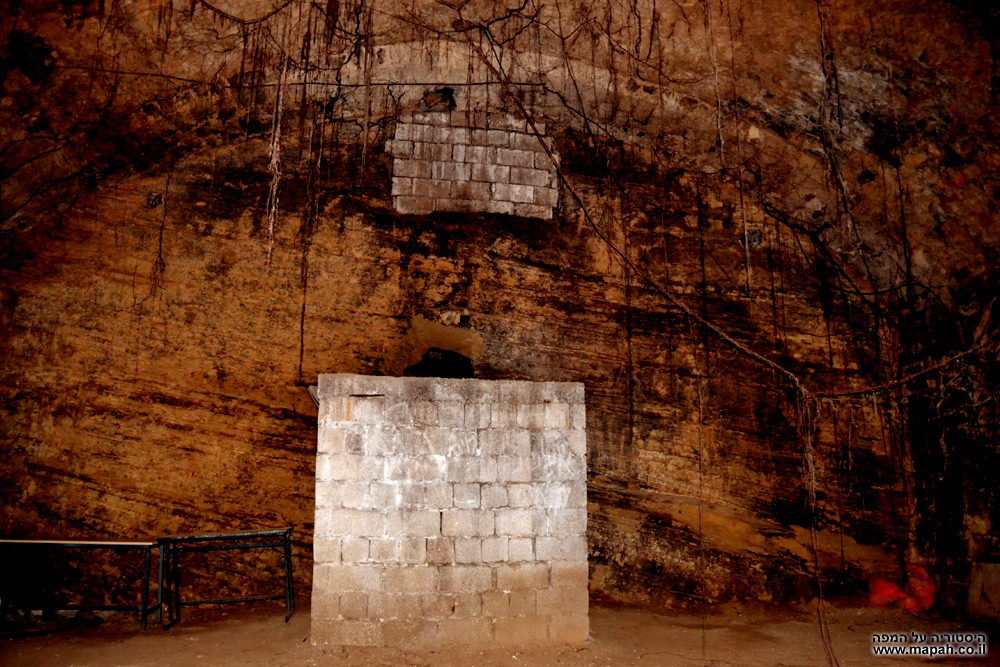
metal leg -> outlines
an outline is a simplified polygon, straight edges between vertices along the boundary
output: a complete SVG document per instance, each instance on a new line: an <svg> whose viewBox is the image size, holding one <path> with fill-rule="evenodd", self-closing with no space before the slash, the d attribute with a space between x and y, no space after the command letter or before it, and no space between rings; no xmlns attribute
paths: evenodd
<svg viewBox="0 0 1000 667"><path fill-rule="evenodd" d="M163 618L163 610L164 600L163 596L164 576L164 565L165 561L164 556L164 546L160 543L158 546L158 578L157 599L158 617L157 622L162 624Z"/></svg>
<svg viewBox="0 0 1000 667"><path fill-rule="evenodd" d="M294 610L294 602L293 585L290 538L290 530L285 533L283 540L285 565L286 593L286 602L287 608L286 623L289 621Z"/></svg>
<svg viewBox="0 0 1000 667"><path fill-rule="evenodd" d="M144 549L145 553L142 589L141 594L141 624L142 630L146 630L148 609L149 585L150 576L151 554L152 546L148 546Z"/></svg>

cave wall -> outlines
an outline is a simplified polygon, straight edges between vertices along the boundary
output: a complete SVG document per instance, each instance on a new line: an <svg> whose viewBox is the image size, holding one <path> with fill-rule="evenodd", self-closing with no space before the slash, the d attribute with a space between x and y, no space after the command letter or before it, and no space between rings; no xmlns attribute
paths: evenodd
<svg viewBox="0 0 1000 667"><path fill-rule="evenodd" d="M996 456L995 415L983 369L996 362L988 267L995 256L997 189L991 53L982 19L942 2L884 3L877 10L847 2L645 3L443 4L192 2L35 3L5 17L2 283L2 532L13 535L134 535L293 524L298 578L309 584L317 414L305 389L321 373L400 374L425 323L479 337L471 353L478 378L585 383L587 394L589 539L592 589L614 598L665 608L708 599L808 600L816 594L816 566L829 591L857 591L868 574L899 576L902 562L967 563L995 545L995 502L983 473ZM393 159L385 150L405 115L424 110L442 86L452 87L457 109L542 121L559 158L560 198L551 221L480 212L406 215L392 206ZM949 382L973 397L947 413L984 425L985 437L950 427L966 439L944 485L933 481L942 457L912 434L903 378L962 353L962 374L920 375L930 417ZM961 567L946 594L961 599ZM249 587L256 575L249 569L231 585ZM937 423L919 426L929 442Z"/></svg>

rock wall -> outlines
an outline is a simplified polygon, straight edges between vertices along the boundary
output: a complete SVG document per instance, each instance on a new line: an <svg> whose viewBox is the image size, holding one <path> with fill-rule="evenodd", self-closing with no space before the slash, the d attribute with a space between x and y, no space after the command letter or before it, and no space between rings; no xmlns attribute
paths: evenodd
<svg viewBox="0 0 1000 667"><path fill-rule="evenodd" d="M416 5L403 17L377 3L329 4L183 3L37 3L3 19L8 42L31 46L4 60L0 294L0 505L0 531L13 535L124 536L293 524L297 578L310 580L316 414L305 388L321 373L399 374L413 362L414 341L446 349L460 341L479 378L584 383L588 394L588 542L594 592L661 608L738 598L800 601L813 598L816 566L831 590L857 591L868 574L900 576L903 561L928 562L949 603L961 603L970 562L994 546L998 514L989 474L995 467L995 342L997 158L989 26L983 17L948 3L793 2L636 4L629 13L605 3ZM480 211L409 214L393 200L397 134L441 86L453 88L456 112L534 118L552 139L563 193L549 219ZM250 561L233 588L254 585Z"/></svg>

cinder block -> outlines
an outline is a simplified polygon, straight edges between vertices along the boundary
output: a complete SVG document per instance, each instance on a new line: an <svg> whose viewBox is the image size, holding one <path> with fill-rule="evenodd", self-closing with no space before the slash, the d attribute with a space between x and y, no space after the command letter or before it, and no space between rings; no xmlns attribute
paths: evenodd
<svg viewBox="0 0 1000 667"><path fill-rule="evenodd" d="M504 562L508 560L508 538L504 537L494 537L492 538L483 538L482 543L481 556L482 562L489 563L500 562Z"/></svg>
<svg viewBox="0 0 1000 667"><path fill-rule="evenodd" d="M496 459L498 470L498 480L502 482L528 482L532 481L532 464L530 460L520 457L501 456Z"/></svg>
<svg viewBox="0 0 1000 667"><path fill-rule="evenodd" d="M489 200L491 195L490 185L488 183L475 181L464 181L462 182L456 182L452 184L451 196L458 199L475 201L480 202L485 202Z"/></svg>
<svg viewBox="0 0 1000 667"><path fill-rule="evenodd" d="M516 483L507 485L507 489L509 502L509 506L513 508L529 508L533 506L533 488L537 485Z"/></svg>
<svg viewBox="0 0 1000 667"><path fill-rule="evenodd" d="M417 124L444 126L450 125L451 121L451 115L449 111L427 111L423 112L413 112L413 122Z"/></svg>
<svg viewBox="0 0 1000 667"><path fill-rule="evenodd" d="M432 162L432 178L449 181L468 181L471 176L471 165L464 163L450 161Z"/></svg>
<svg viewBox="0 0 1000 667"><path fill-rule="evenodd" d="M510 201L516 203L522 203L533 202L534 195L532 186L522 185L516 185L494 182L492 185L492 199L497 200ZM515 215L518 208L515 204ZM419 184L419 181L414 182Z"/></svg>
<svg viewBox="0 0 1000 667"><path fill-rule="evenodd" d="M434 199L425 197L414 197L398 196L393 198L396 211L402 214L419 215L426 215L434 212Z"/></svg>
<svg viewBox="0 0 1000 667"><path fill-rule="evenodd" d="M510 616L515 617L533 616L537 615L536 608L536 591L532 589L520 589L510 591Z"/></svg>
<svg viewBox="0 0 1000 667"><path fill-rule="evenodd" d="M413 194L413 179L410 178L394 176L392 179L391 195L404 195L408 196Z"/></svg>
<svg viewBox="0 0 1000 667"><path fill-rule="evenodd" d="M500 565L496 566L496 589L510 591L514 590L547 588L549 584L549 566L545 563L522 563L518 564Z"/></svg>
<svg viewBox="0 0 1000 667"><path fill-rule="evenodd" d="M409 158L412 154L414 145L412 140L391 140L387 142L386 149L386 153L396 158Z"/></svg>
<svg viewBox="0 0 1000 667"><path fill-rule="evenodd" d="M449 198L445 199L439 199L435 200L435 207L437 211L445 211L470 213L480 211L484 202L472 200ZM456 181L451 184L455 185Z"/></svg>
<svg viewBox="0 0 1000 667"><path fill-rule="evenodd" d="M438 424L440 428L459 429L464 428L464 410L465 406L464 402L454 401L436 401L438 412Z"/></svg>
<svg viewBox="0 0 1000 667"><path fill-rule="evenodd" d="M484 618L453 618L443 620L438 623L438 642L443 646L456 645L488 645L493 643L493 625L490 619Z"/></svg>
<svg viewBox="0 0 1000 667"><path fill-rule="evenodd" d="M399 496L400 500L399 505L400 508L421 508L425 506L426 496L426 484L414 482L395 482L394 484L399 491Z"/></svg>
<svg viewBox="0 0 1000 667"><path fill-rule="evenodd" d="M480 509L480 485L477 483L469 484L455 484L453 488L454 500L455 507L461 509Z"/></svg>
<svg viewBox="0 0 1000 667"><path fill-rule="evenodd" d="M407 594L387 592L369 594L369 617L382 620L395 619L416 619L423 618L422 594Z"/></svg>
<svg viewBox="0 0 1000 667"><path fill-rule="evenodd" d="M498 165L490 163L476 163L472 164L471 177L473 181L479 181L491 183L509 183L510 166Z"/></svg>
<svg viewBox="0 0 1000 667"><path fill-rule="evenodd" d="M499 147L508 148L510 144L510 139L511 133L505 130L491 130L493 129L487 131L487 142L490 147Z"/></svg>
<svg viewBox="0 0 1000 667"><path fill-rule="evenodd" d="M510 538L508 546L508 559L511 563L520 562L531 562L535 560L534 555L534 547L532 538Z"/></svg>
<svg viewBox="0 0 1000 667"><path fill-rule="evenodd" d="M457 596L449 594L432 593L422 595L422 616L427 619L438 620L452 617L455 605L455 600Z"/></svg>
<svg viewBox="0 0 1000 667"><path fill-rule="evenodd" d="M314 587L311 602L311 615L313 619L337 619L340 613L339 608L340 596L338 592L320 588Z"/></svg>
<svg viewBox="0 0 1000 667"><path fill-rule="evenodd" d="M395 159L393 165L393 174L397 177L428 179L432 178L432 173L431 162L426 160L402 159ZM412 193L412 182L410 185Z"/></svg>
<svg viewBox="0 0 1000 667"><path fill-rule="evenodd" d="M544 428L564 430L569 428L569 405L564 403L548 403L544 405L544 419L545 421Z"/></svg>
<svg viewBox="0 0 1000 667"><path fill-rule="evenodd" d="M481 475L482 461L479 457L469 456L462 457L447 458L447 471L445 479L450 482L457 483L471 483L481 481Z"/></svg>
<svg viewBox="0 0 1000 667"><path fill-rule="evenodd" d="M348 454L317 455L316 471L317 481L373 481L378 480L382 472L381 461L376 459L371 459L362 455Z"/></svg>
<svg viewBox="0 0 1000 667"><path fill-rule="evenodd" d="M454 538L442 537L438 538L428 539L426 543L427 563L433 565L447 565L455 562L455 557Z"/></svg>
<svg viewBox="0 0 1000 667"><path fill-rule="evenodd" d="M450 181L430 179L415 178L413 181L413 188L414 196L433 200L439 198L447 198L450 194L450 189L451 185ZM417 422L415 417L414 422L415 425L425 425L425 424Z"/></svg>
<svg viewBox="0 0 1000 667"><path fill-rule="evenodd" d="M334 538L315 536L313 542L313 557L314 563L340 563L341 541L339 538Z"/></svg>
<svg viewBox="0 0 1000 667"><path fill-rule="evenodd" d="M399 619L391 619L383 622L383 631L385 646L415 650L425 650L434 648L438 645L437 636L437 622L429 620L416 618L407 620Z"/></svg>
<svg viewBox="0 0 1000 667"><path fill-rule="evenodd" d="M559 154L554 152L550 145L550 153L540 152L536 152L534 155L534 165L536 169L541 169L555 172L561 163L561 160Z"/></svg>
<svg viewBox="0 0 1000 667"><path fill-rule="evenodd" d="M583 430L587 428L586 417L586 412L585 405L581 403L571 404L570 413L570 425L572 429L578 429Z"/></svg>
<svg viewBox="0 0 1000 667"><path fill-rule="evenodd" d="M515 149L534 152L543 150L543 146L536 135L527 133L512 133L510 140L510 147Z"/></svg>
<svg viewBox="0 0 1000 667"><path fill-rule="evenodd" d="M581 457L570 455L564 456L537 455L532 453L530 464L531 472L531 480L540 482L551 481L561 481L565 482L586 479L586 467L585 460Z"/></svg>
<svg viewBox="0 0 1000 667"><path fill-rule="evenodd" d="M495 509L495 531L498 536L507 536L520 537L531 536L533 533L532 510L526 509L508 509Z"/></svg>
<svg viewBox="0 0 1000 667"><path fill-rule="evenodd" d="M478 618L482 616L482 596L478 593L463 593L455 596L454 600L453 613L455 618Z"/></svg>
<svg viewBox="0 0 1000 667"><path fill-rule="evenodd" d="M426 428L424 433L422 449L424 453L451 457L460 456L472 456L476 454L477 446L474 432L469 432L462 428Z"/></svg>
<svg viewBox="0 0 1000 667"><path fill-rule="evenodd" d="M510 174L510 183L535 186L537 188L550 188L554 185L552 172L532 168L512 167ZM533 199L531 203L535 203Z"/></svg>
<svg viewBox="0 0 1000 667"><path fill-rule="evenodd" d="M340 484L341 492L341 504L344 508L359 509L371 509L369 489L370 485L366 482L344 482Z"/></svg>
<svg viewBox="0 0 1000 667"><path fill-rule="evenodd" d="M340 595L339 610L339 614L348 619L363 619L367 618L368 600L368 594L356 591L345 592Z"/></svg>
<svg viewBox="0 0 1000 667"><path fill-rule="evenodd" d="M402 525L400 535L408 537L434 538L440 536L441 520L441 511L434 509L408 510L404 509L401 513Z"/></svg>
<svg viewBox="0 0 1000 667"><path fill-rule="evenodd" d="M513 167L534 168L534 153L529 151L517 150L502 148L496 149L496 163L502 165L507 165Z"/></svg>
<svg viewBox="0 0 1000 667"><path fill-rule="evenodd" d="M589 617L585 615L553 615L550 620L549 627L549 639L554 642L575 645L585 644L589 637Z"/></svg>
<svg viewBox="0 0 1000 667"><path fill-rule="evenodd" d="M490 425L491 411L488 403L467 403L465 407L465 420L464 425L466 429L487 429Z"/></svg>
<svg viewBox="0 0 1000 667"><path fill-rule="evenodd" d="M422 128L409 122L397 122L396 128L394 134L395 142L407 141L410 142L422 140Z"/></svg>
<svg viewBox="0 0 1000 667"><path fill-rule="evenodd" d="M398 566L386 568L383 576L382 591L403 594L433 593L438 590L438 568L427 566Z"/></svg>
<svg viewBox="0 0 1000 667"><path fill-rule="evenodd" d="M587 561L554 561L549 564L550 568L550 585L554 588L572 588L587 589L589 585L589 566Z"/></svg>
<svg viewBox="0 0 1000 667"><path fill-rule="evenodd" d="M386 458L385 463L385 476L387 480L412 483L425 482L436 482L445 481L447 472L447 459L443 456L424 456L415 458Z"/></svg>
<svg viewBox="0 0 1000 667"><path fill-rule="evenodd" d="M488 120L488 127L518 132L524 132L526 128L526 123L525 118L502 112L500 113L490 113Z"/></svg>
<svg viewBox="0 0 1000 667"><path fill-rule="evenodd" d="M466 146L462 146L463 150L461 160L468 163L487 163L487 149L485 146L471 145ZM456 146L453 152L454 159L459 160L458 153L459 146Z"/></svg>
<svg viewBox="0 0 1000 667"><path fill-rule="evenodd" d="M400 486L394 483L380 482L372 482L369 486L368 498L372 508L391 509L398 507L400 502L399 492Z"/></svg>
<svg viewBox="0 0 1000 667"><path fill-rule="evenodd" d="M450 160L452 152L452 145L449 143L440 143L420 142L414 144L413 155L413 159L435 162L440 162Z"/></svg>
<svg viewBox="0 0 1000 667"><path fill-rule="evenodd" d="M439 591L445 593L482 593L492 588L492 568L485 566L463 565L455 565L451 566L440 566L439 571Z"/></svg>
<svg viewBox="0 0 1000 667"><path fill-rule="evenodd" d="M517 405L508 403L493 403L491 406L491 420L490 424L492 429L513 429L517 427Z"/></svg>
<svg viewBox="0 0 1000 667"><path fill-rule="evenodd" d="M520 429L531 429L536 430L544 428L544 405L540 404L519 404L517 407L517 427Z"/></svg>
<svg viewBox="0 0 1000 667"><path fill-rule="evenodd" d="M558 205L559 201L559 192L556 186L555 175L550 178L550 187L536 187L534 191L534 204L539 206L548 207L554 207Z"/></svg>
<svg viewBox="0 0 1000 667"><path fill-rule="evenodd" d="M404 537L399 540L399 552L398 561L403 564L412 565L421 565L426 564L427 557L426 550L426 538Z"/></svg>
<svg viewBox="0 0 1000 667"><path fill-rule="evenodd" d="M588 591L587 587L576 587L574 588L548 588L537 591L537 614L542 615L587 615L589 602Z"/></svg>
<svg viewBox="0 0 1000 667"><path fill-rule="evenodd" d="M340 592L351 591L382 591L382 577L385 569L382 565L364 564L328 565L327 584L331 590Z"/></svg>
<svg viewBox="0 0 1000 667"><path fill-rule="evenodd" d="M478 146L488 146L488 131L484 129L472 129L470 135L470 144Z"/></svg>
<svg viewBox="0 0 1000 667"><path fill-rule="evenodd" d="M441 531L443 536L452 537L487 537L494 535L494 519L493 512L489 510L462 510L457 509L442 511Z"/></svg>
<svg viewBox="0 0 1000 667"><path fill-rule="evenodd" d="M514 204L508 201L491 201L487 203L486 210L489 213L497 214L512 215Z"/></svg>
<svg viewBox="0 0 1000 667"><path fill-rule="evenodd" d="M343 486L344 482L325 482L317 481L315 493L315 504L317 508L335 508L342 507L341 500Z"/></svg>
<svg viewBox="0 0 1000 667"><path fill-rule="evenodd" d="M347 563L361 563L369 560L369 550L370 542L368 538L346 536L341 539L341 554L342 562Z"/></svg>
<svg viewBox="0 0 1000 667"><path fill-rule="evenodd" d="M510 616L509 603L509 593L504 591L491 590L482 593L482 616L492 618L504 618Z"/></svg>
<svg viewBox="0 0 1000 667"><path fill-rule="evenodd" d="M548 638L548 619L536 617L512 617L508 618L497 618L494 623L495 641L504 646L532 645L544 643Z"/></svg>
<svg viewBox="0 0 1000 667"><path fill-rule="evenodd" d="M410 411L414 426L427 427L438 427L438 414L437 405L434 401L428 400L415 400L410 403ZM445 184L444 193L435 195L440 196L447 197L450 190L450 185Z"/></svg>
<svg viewBox="0 0 1000 667"><path fill-rule="evenodd" d="M383 514L375 511L348 509L329 510L325 517L328 522L325 527L327 536L381 537L384 533L385 525L385 518Z"/></svg>
<svg viewBox="0 0 1000 667"><path fill-rule="evenodd" d="M368 426L361 436L361 452L370 457L391 456L398 454L402 443L402 437L395 426Z"/></svg>
<svg viewBox="0 0 1000 667"><path fill-rule="evenodd" d="M551 207L539 206L528 203L514 203L513 215L520 217L545 219L546 220L552 219L553 213ZM518 187L529 187L527 186L515 186Z"/></svg>
<svg viewBox="0 0 1000 667"><path fill-rule="evenodd" d="M540 536L535 538L535 555L537 560L542 561L567 560L587 560L587 548L586 537L582 535L575 536Z"/></svg>
<svg viewBox="0 0 1000 667"><path fill-rule="evenodd" d="M372 620L348 620L321 620L312 622L311 635L313 644L328 645L373 646L383 646L382 624Z"/></svg>
<svg viewBox="0 0 1000 667"><path fill-rule="evenodd" d="M456 563L463 564L474 564L483 562L481 547L482 538L475 538L459 537L455 539L455 557Z"/></svg>
<svg viewBox="0 0 1000 667"><path fill-rule="evenodd" d="M321 399L317 419L318 423L324 426L331 426L346 421L348 399L344 396L328 396ZM338 448L323 446L326 445L321 436L320 443L321 451L335 452Z"/></svg>
<svg viewBox="0 0 1000 667"><path fill-rule="evenodd" d="M587 441L586 430L571 430L566 433L566 437L568 445L568 453L577 457L584 461L586 460L587 448Z"/></svg>
<svg viewBox="0 0 1000 667"><path fill-rule="evenodd" d="M498 466L496 458L481 458L480 478L479 481L486 483L494 483L498 481Z"/></svg>
<svg viewBox="0 0 1000 667"><path fill-rule="evenodd" d="M399 555L398 543L396 538L374 538L370 540L369 551L369 559L375 563L393 565L398 563Z"/></svg>
<svg viewBox="0 0 1000 667"><path fill-rule="evenodd" d="M425 484L425 506L429 509L446 509L453 506L452 493L452 484L445 482L433 482Z"/></svg>
<svg viewBox="0 0 1000 667"><path fill-rule="evenodd" d="M507 489L504 485L498 484L484 484L481 488L481 504L484 509L490 509L504 507L508 506L508 496Z"/></svg>

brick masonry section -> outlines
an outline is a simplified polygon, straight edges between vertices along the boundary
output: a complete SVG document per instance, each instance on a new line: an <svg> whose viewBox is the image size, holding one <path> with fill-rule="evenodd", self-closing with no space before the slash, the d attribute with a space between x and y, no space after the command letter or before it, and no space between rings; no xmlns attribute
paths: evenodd
<svg viewBox="0 0 1000 667"><path fill-rule="evenodd" d="M443 645L506 646L543 643L582 644L589 634L586 491L586 421L583 384L326 375L320 377L312 619L312 641L321 644L431 648Z"/></svg>
<svg viewBox="0 0 1000 667"><path fill-rule="evenodd" d="M559 198L557 167L558 155L552 150L552 139L545 135L545 123L536 122L533 129L526 120L507 114L472 113L453 110L403 114L397 122L394 138L387 142L386 151L393 159L392 195L396 210L401 213L422 215L438 211L503 213L517 216L551 219Z"/></svg>

